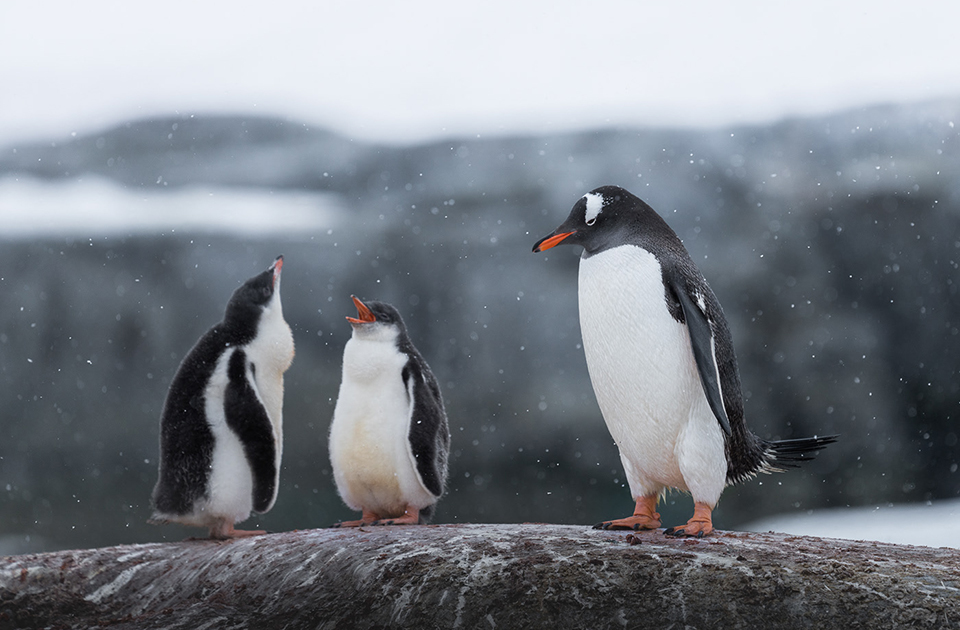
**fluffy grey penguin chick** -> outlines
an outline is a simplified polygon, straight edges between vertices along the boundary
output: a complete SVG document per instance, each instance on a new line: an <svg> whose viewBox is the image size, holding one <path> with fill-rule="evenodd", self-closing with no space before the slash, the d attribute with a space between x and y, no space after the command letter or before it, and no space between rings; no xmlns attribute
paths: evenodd
<svg viewBox="0 0 960 630"><path fill-rule="evenodd" d="M281 255L268 269L243 283L234 293L226 307L224 320L205 333L183 360L171 384L161 418L159 478L153 492L153 523L173 522L209 529L210 538L224 539L265 533L261 531L234 530L234 525L248 518L251 512L264 513L271 509L277 496L282 447L283 376L295 356L291 330L283 317L280 295L280 277L284 259Z"/></svg>
<svg viewBox="0 0 960 630"><path fill-rule="evenodd" d="M415 524L428 522L445 487L450 439L447 419L438 383L426 362L411 341L399 312L389 304L373 301L365 303L353 296L358 316L347 318L354 330L344 349L342 381L329 434L329 452L337 488L344 502L353 509L362 512L362 519L338 523L339 528L369 525Z"/></svg>
<svg viewBox="0 0 960 630"><path fill-rule="evenodd" d="M636 507L630 517L599 523L600 528L652 529L660 527L657 501L670 487L691 493L695 504L694 515L685 525L666 530L667 535L702 536L713 532L712 512L724 488L760 473L778 472L802 462L835 440L836 435L771 442L762 440L747 429L744 419L740 379L730 331L719 302L676 234L651 207L624 189L606 185L590 192L577 201L564 223L533 246L536 253L563 243L583 246L579 269L579 311L584 350L591 382L606 425L615 440Z"/></svg>

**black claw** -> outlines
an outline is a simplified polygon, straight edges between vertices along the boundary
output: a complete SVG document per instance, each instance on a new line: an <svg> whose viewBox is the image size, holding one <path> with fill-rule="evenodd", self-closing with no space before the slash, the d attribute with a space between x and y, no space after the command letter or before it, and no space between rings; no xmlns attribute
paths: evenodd
<svg viewBox="0 0 960 630"><path fill-rule="evenodd" d="M639 523L635 523L633 526L633 531L640 531L641 528Z"/></svg>
<svg viewBox="0 0 960 630"><path fill-rule="evenodd" d="M330 526L332 528L339 528L343 525L342 524L341 522L337 522Z"/></svg>
<svg viewBox="0 0 960 630"><path fill-rule="evenodd" d="M602 522L598 523L597 523L592 526L592 529L604 529L604 523Z"/></svg>
<svg viewBox="0 0 960 630"><path fill-rule="evenodd" d="M704 533L701 529L701 531L697 533L696 538L702 538L704 537Z"/></svg>

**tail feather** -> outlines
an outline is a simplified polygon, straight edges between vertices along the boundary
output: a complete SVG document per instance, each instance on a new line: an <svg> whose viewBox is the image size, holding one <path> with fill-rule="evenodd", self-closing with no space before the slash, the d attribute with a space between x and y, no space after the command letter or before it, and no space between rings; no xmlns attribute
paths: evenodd
<svg viewBox="0 0 960 630"><path fill-rule="evenodd" d="M798 467L800 463L814 459L817 452L829 445L836 442L838 435L830 435L777 441L768 443L765 454L768 464L775 468L782 466L792 468Z"/></svg>
<svg viewBox="0 0 960 630"><path fill-rule="evenodd" d="M789 468L796 468L802 463L814 459L817 452L836 441L839 436L835 435L785 440L770 442L759 438L750 432L746 432L741 448L732 450L730 443L727 444L728 462L727 485L733 485L754 477L759 473L785 472ZM731 450L737 453L737 457L731 457Z"/></svg>

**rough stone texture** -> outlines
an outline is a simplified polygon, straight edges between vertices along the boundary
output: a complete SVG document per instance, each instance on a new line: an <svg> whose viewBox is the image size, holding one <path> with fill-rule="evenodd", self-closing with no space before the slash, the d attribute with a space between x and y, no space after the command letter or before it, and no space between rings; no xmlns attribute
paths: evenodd
<svg viewBox="0 0 960 630"><path fill-rule="evenodd" d="M960 628L960 551L785 535L723 532L702 540L671 540L659 532L603 532L579 526L527 525L450 525L297 531L221 543L209 541L138 545L0 558L0 628L258 628L564 628L870 628L905 627Z"/></svg>

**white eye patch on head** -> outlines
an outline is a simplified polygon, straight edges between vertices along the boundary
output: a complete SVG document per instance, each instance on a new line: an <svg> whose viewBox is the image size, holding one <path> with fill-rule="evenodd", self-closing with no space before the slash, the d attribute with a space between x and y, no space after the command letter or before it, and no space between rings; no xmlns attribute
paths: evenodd
<svg viewBox="0 0 960 630"><path fill-rule="evenodd" d="M588 225L593 225L603 208L605 201L604 197L600 194L592 193L588 193L583 197L586 201L585 222Z"/></svg>

